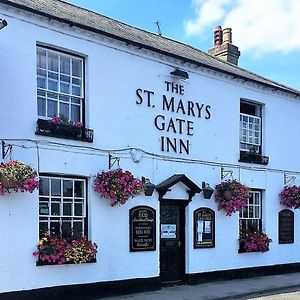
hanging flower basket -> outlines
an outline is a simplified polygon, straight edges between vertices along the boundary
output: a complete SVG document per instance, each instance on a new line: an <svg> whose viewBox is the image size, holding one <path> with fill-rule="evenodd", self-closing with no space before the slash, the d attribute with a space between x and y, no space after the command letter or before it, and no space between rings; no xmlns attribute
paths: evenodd
<svg viewBox="0 0 300 300"><path fill-rule="evenodd" d="M285 186L282 192L279 194L280 198L280 204L284 205L290 208L299 209L300 207L300 187L298 186L292 185L294 186Z"/></svg>
<svg viewBox="0 0 300 300"><path fill-rule="evenodd" d="M129 198L134 197L140 195L144 193L144 189L142 181L134 177L131 172L120 169L105 171L96 175L94 179L94 191L99 192L101 197L111 200L111 206L114 206L118 204L125 204Z"/></svg>
<svg viewBox="0 0 300 300"><path fill-rule="evenodd" d="M15 181L9 178L5 177L1 174L0 175L0 181L2 186L6 189L15 189L18 185L19 184Z"/></svg>
<svg viewBox="0 0 300 300"><path fill-rule="evenodd" d="M75 264L92 262L96 262L96 256L98 245L89 241L88 241L86 237L82 237L79 239L73 240L69 240L50 234L51 235L46 235L39 240L37 247L37 251L33 252L33 255L38 257L38 265L61 264Z"/></svg>
<svg viewBox="0 0 300 300"><path fill-rule="evenodd" d="M218 205L218 210L224 210L227 216L231 216L235 212L241 210L248 205L250 194L250 189L246 186L235 180L228 180L223 182L222 182L216 186L215 191L215 200Z"/></svg>
<svg viewBox="0 0 300 300"><path fill-rule="evenodd" d="M4 194L8 190L12 189L16 192L21 191L27 191L31 193L39 186L39 182L36 178L36 171L29 166L19 161L14 160L9 162L0 164L0 194Z"/></svg>
<svg viewBox="0 0 300 300"><path fill-rule="evenodd" d="M264 232L260 231L243 230L240 235L239 242L240 249L239 250L240 253L247 252L265 252L269 250L269 245L272 241Z"/></svg>

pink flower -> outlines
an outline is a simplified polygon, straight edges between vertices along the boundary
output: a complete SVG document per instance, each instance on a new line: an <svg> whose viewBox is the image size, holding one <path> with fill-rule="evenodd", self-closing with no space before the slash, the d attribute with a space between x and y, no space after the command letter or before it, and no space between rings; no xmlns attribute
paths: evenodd
<svg viewBox="0 0 300 300"><path fill-rule="evenodd" d="M215 200L218 204L218 209L221 210L221 209L225 210L227 216L231 216L235 211L240 211L247 206L250 194L250 189L242 184L235 180L230 180L219 183L216 187L215 194Z"/></svg>
<svg viewBox="0 0 300 300"><path fill-rule="evenodd" d="M125 204L127 200L131 197L137 196L141 194L144 190L142 182L138 179L133 177L133 175L128 171L123 171L121 168L116 170L110 170L105 172L99 173L95 176L94 183L94 190L100 193L101 197L106 198L111 200L111 205L114 206L117 204Z"/></svg>

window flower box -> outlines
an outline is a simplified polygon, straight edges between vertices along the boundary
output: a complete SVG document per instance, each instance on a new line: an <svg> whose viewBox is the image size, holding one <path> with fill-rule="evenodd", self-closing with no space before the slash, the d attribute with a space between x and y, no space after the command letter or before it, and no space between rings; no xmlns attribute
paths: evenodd
<svg viewBox="0 0 300 300"><path fill-rule="evenodd" d="M90 241L88 241L86 237L82 237L79 239L73 240L69 240L55 236L50 234L51 235L46 235L39 240L37 247L37 251L33 252L34 256L38 257L37 265L50 265L73 264L78 264L85 263L96 262L97 244Z"/></svg>
<svg viewBox="0 0 300 300"><path fill-rule="evenodd" d="M125 204L129 198L137 196L144 193L144 187L142 181L134 177L131 172L120 169L110 170L99 173L95 176L94 181L94 191L98 192L102 198L105 198L111 200L111 206L114 206L118 204Z"/></svg>
<svg viewBox="0 0 300 300"><path fill-rule="evenodd" d="M240 151L240 157L239 162L253 163L256 164L268 165L269 161L269 157L265 156L262 156L261 154L251 151Z"/></svg>
<svg viewBox="0 0 300 300"><path fill-rule="evenodd" d="M246 186L235 180L229 180L222 182L216 186L215 191L215 200L218 205L218 210L224 210L227 216L231 216L235 212L241 210L248 205L248 201L250 196L250 189Z"/></svg>
<svg viewBox="0 0 300 300"><path fill-rule="evenodd" d="M13 189L15 192L22 191L22 192L27 191L31 193L39 186L39 182L36 178L37 175L35 170L29 166L17 160L13 160L6 163L0 163L0 194L4 195L3 194L11 189Z"/></svg>
<svg viewBox="0 0 300 300"><path fill-rule="evenodd" d="M78 122L65 123L61 122L59 123L51 122L54 118L50 120L38 119L37 121L35 134L38 135L48 136L67 139L78 140L88 142L93 142L93 130L85 128L82 124ZM57 120L60 117L56 117Z"/></svg>
<svg viewBox="0 0 300 300"><path fill-rule="evenodd" d="M299 209L300 207L300 186L296 186L295 185L291 186L285 186L283 190L279 195L280 199L280 204L284 205L290 208Z"/></svg>
<svg viewBox="0 0 300 300"><path fill-rule="evenodd" d="M260 231L243 230L240 234L239 243L239 253L254 252L264 252L269 251L269 245L272 241L264 232Z"/></svg>

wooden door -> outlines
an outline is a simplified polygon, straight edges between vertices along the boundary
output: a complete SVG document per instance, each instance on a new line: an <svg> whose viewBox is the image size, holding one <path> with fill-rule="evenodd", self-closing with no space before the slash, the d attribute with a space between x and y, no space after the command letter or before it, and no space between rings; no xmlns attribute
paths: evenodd
<svg viewBox="0 0 300 300"><path fill-rule="evenodd" d="M185 204L180 201L161 201L160 212L160 275L162 283L172 283L181 282L184 280L185 270Z"/></svg>

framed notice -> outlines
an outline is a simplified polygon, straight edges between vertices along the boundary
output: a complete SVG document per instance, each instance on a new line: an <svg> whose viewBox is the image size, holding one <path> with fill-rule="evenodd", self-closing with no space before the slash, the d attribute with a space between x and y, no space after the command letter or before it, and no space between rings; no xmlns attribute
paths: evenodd
<svg viewBox="0 0 300 300"><path fill-rule="evenodd" d="M215 247L215 212L209 208L200 208L194 211L194 248L210 248Z"/></svg>
<svg viewBox="0 0 300 300"><path fill-rule="evenodd" d="M161 224L161 238L170 239L172 239L177 238L176 229L176 224Z"/></svg>
<svg viewBox="0 0 300 300"><path fill-rule="evenodd" d="M284 209L279 212L278 222L279 226L279 244L285 244L294 243L294 212L288 209Z"/></svg>
<svg viewBox="0 0 300 300"><path fill-rule="evenodd" d="M130 234L130 252L145 251L152 251L156 250L156 212L153 208L146 206L137 206L129 210Z"/></svg>

